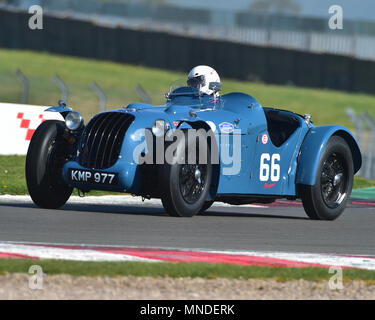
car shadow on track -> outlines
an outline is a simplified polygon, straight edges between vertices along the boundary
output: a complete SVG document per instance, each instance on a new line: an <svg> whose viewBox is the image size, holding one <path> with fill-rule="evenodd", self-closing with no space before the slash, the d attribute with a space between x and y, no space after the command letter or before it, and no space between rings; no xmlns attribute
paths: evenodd
<svg viewBox="0 0 375 320"><path fill-rule="evenodd" d="M42 211L67 212L90 212L95 213L118 214L138 214L154 216L167 216L163 208L153 207L129 206L125 206L109 204L104 205L90 204L66 204L60 208L56 209L44 209L40 208L34 204L28 203L2 203L0 206L8 207L38 209Z"/></svg>
<svg viewBox="0 0 375 320"><path fill-rule="evenodd" d="M180 219L175 217L170 217L167 215L162 207L148 205L144 206L131 205L105 204L100 205L96 204L66 204L59 209L41 209L35 205L30 203L1 203L0 206L7 206L12 207L36 209L60 212L86 212L112 214L133 215L139 215L152 216ZM219 210L212 208L202 214L196 216L195 218L198 219L216 217L230 217L253 218L285 219L300 220L307 220L307 217L278 214L272 214L249 212L243 212L247 209L254 210L253 208L245 208L241 207L235 208L230 207L224 208L224 207Z"/></svg>
<svg viewBox="0 0 375 320"><path fill-rule="evenodd" d="M208 211L198 216L205 216L210 217L208 216L225 217L242 217L263 218L284 219L303 220L309 220L307 217L295 216L286 215L274 214L251 213L235 212L229 210L224 212L222 211L216 211L213 209L212 211Z"/></svg>

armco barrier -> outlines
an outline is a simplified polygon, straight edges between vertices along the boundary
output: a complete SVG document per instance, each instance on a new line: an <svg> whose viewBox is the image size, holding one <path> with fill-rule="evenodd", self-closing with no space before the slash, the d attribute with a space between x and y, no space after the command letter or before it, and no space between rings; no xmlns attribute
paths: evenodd
<svg viewBox="0 0 375 320"><path fill-rule="evenodd" d="M31 139L36 129L43 121L52 119L63 120L62 116L55 112L47 112L43 111L48 107L42 107L38 106L17 104L4 103L0 103L0 155L9 155L14 154L23 155L27 153L28 147Z"/></svg>
<svg viewBox="0 0 375 320"><path fill-rule="evenodd" d="M257 80L274 84L292 84L300 86L318 87L360 92L375 93L374 81L375 77L375 62L360 60L351 57L328 54L320 54L302 51L258 46L232 42L190 37L164 32L158 32L114 26L102 26L89 21L44 15L44 30L30 30L27 25L30 15L24 12L14 12L0 9L0 47L9 48L28 49L48 51L54 53L110 60L126 63L137 64L186 72L194 65L205 64L214 66L221 76L246 80Z"/></svg>
<svg viewBox="0 0 375 320"><path fill-rule="evenodd" d="M176 6L170 3L177 1L150 0L146 1L104 0L13 0L2 0L0 3L11 2L12 6L18 6L25 9L33 3L39 5L47 11L83 14L94 14L98 16L112 16L116 18L120 17L127 19L132 18L147 19L160 22L168 22L175 21L184 25L198 24L202 25L244 28L256 28L276 30L286 30L302 32L311 32L332 33L337 32L330 30L327 21L329 16L321 17L308 17L303 14L297 16L286 13L266 13L255 10L226 10L220 6L213 5L209 9L201 8L188 8L185 6ZM371 21L350 20L346 11L345 16L345 27L338 32L345 35L358 34L363 34L374 35L375 31L375 23ZM364 7L368 6L367 10L371 10L369 2L374 0L368 0L360 4ZM339 3L343 1L336 1Z"/></svg>

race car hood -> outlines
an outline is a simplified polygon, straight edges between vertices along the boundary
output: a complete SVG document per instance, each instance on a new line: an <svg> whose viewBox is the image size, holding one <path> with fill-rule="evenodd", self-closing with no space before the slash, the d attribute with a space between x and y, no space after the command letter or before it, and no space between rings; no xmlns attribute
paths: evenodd
<svg viewBox="0 0 375 320"><path fill-rule="evenodd" d="M262 123L262 121L257 121L257 118L264 119L264 113L260 104L256 99L249 95L241 93L230 93L215 99L208 96L202 103L198 104L197 99L186 97L178 97L169 101L165 104L156 106L144 103L134 103L130 104L125 108L114 110L109 112L115 112L130 113L136 117L131 127L135 130L142 128L151 128L156 120L166 120L172 129L182 122L185 124L181 128L195 122L206 122L215 132L216 128L220 134L222 128L227 133L234 131L234 129L239 129L245 133L248 128L249 122L247 118L251 116L253 124ZM250 114L249 110L253 111Z"/></svg>

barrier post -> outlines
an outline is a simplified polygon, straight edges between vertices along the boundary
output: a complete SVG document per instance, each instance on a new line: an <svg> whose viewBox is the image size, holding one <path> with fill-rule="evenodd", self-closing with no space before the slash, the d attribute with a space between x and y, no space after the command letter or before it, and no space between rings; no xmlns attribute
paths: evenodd
<svg viewBox="0 0 375 320"><path fill-rule="evenodd" d="M55 82L60 89L62 94L62 98L61 99L67 103L68 101L69 91L67 86L63 80L56 74L55 74L53 78Z"/></svg>
<svg viewBox="0 0 375 320"><path fill-rule="evenodd" d="M17 78L21 83L23 87L23 91L21 101L22 104L27 104L29 92L29 82L27 78L22 72L19 68L15 71L15 75Z"/></svg>
<svg viewBox="0 0 375 320"><path fill-rule="evenodd" d="M366 112L365 111L362 115L363 120L364 119L371 131L369 145L369 149L367 153L368 154L366 164L366 170L364 176L368 179L374 179L373 170L374 149L375 145L375 123L371 116Z"/></svg>
<svg viewBox="0 0 375 320"><path fill-rule="evenodd" d="M139 84L138 84L136 88L136 90L139 95L144 103L151 104L152 102L151 98L150 97L144 88Z"/></svg>
<svg viewBox="0 0 375 320"><path fill-rule="evenodd" d="M354 125L356 129L356 137L357 141L361 148L363 147L363 142L362 137L363 139L363 133L364 125L362 120L361 117L357 116L354 110L350 108L348 108L347 107L346 112L349 117L351 121ZM362 166L360 170L358 172L359 175L362 175L363 169L364 166ZM363 158L364 162L367 162L367 158Z"/></svg>
<svg viewBox="0 0 375 320"><path fill-rule="evenodd" d="M107 99L105 94L103 90L94 82L92 82L91 87L98 96L99 97L100 105L100 112L104 112L106 109L106 103Z"/></svg>

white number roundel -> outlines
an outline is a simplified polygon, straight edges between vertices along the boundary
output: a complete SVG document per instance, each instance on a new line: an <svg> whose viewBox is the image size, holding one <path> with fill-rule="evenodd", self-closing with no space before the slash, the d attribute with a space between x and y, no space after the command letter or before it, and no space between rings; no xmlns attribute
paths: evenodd
<svg viewBox="0 0 375 320"><path fill-rule="evenodd" d="M262 137L262 142L263 144L267 144L268 142L268 135L267 134L263 134Z"/></svg>
<svg viewBox="0 0 375 320"><path fill-rule="evenodd" d="M269 153L262 153L260 159L260 175L259 177L260 181L268 181L271 174L271 181L275 182L279 181L280 177L280 164L279 166L280 159L280 155L278 154L272 154L272 158ZM269 163L271 160L271 166Z"/></svg>

